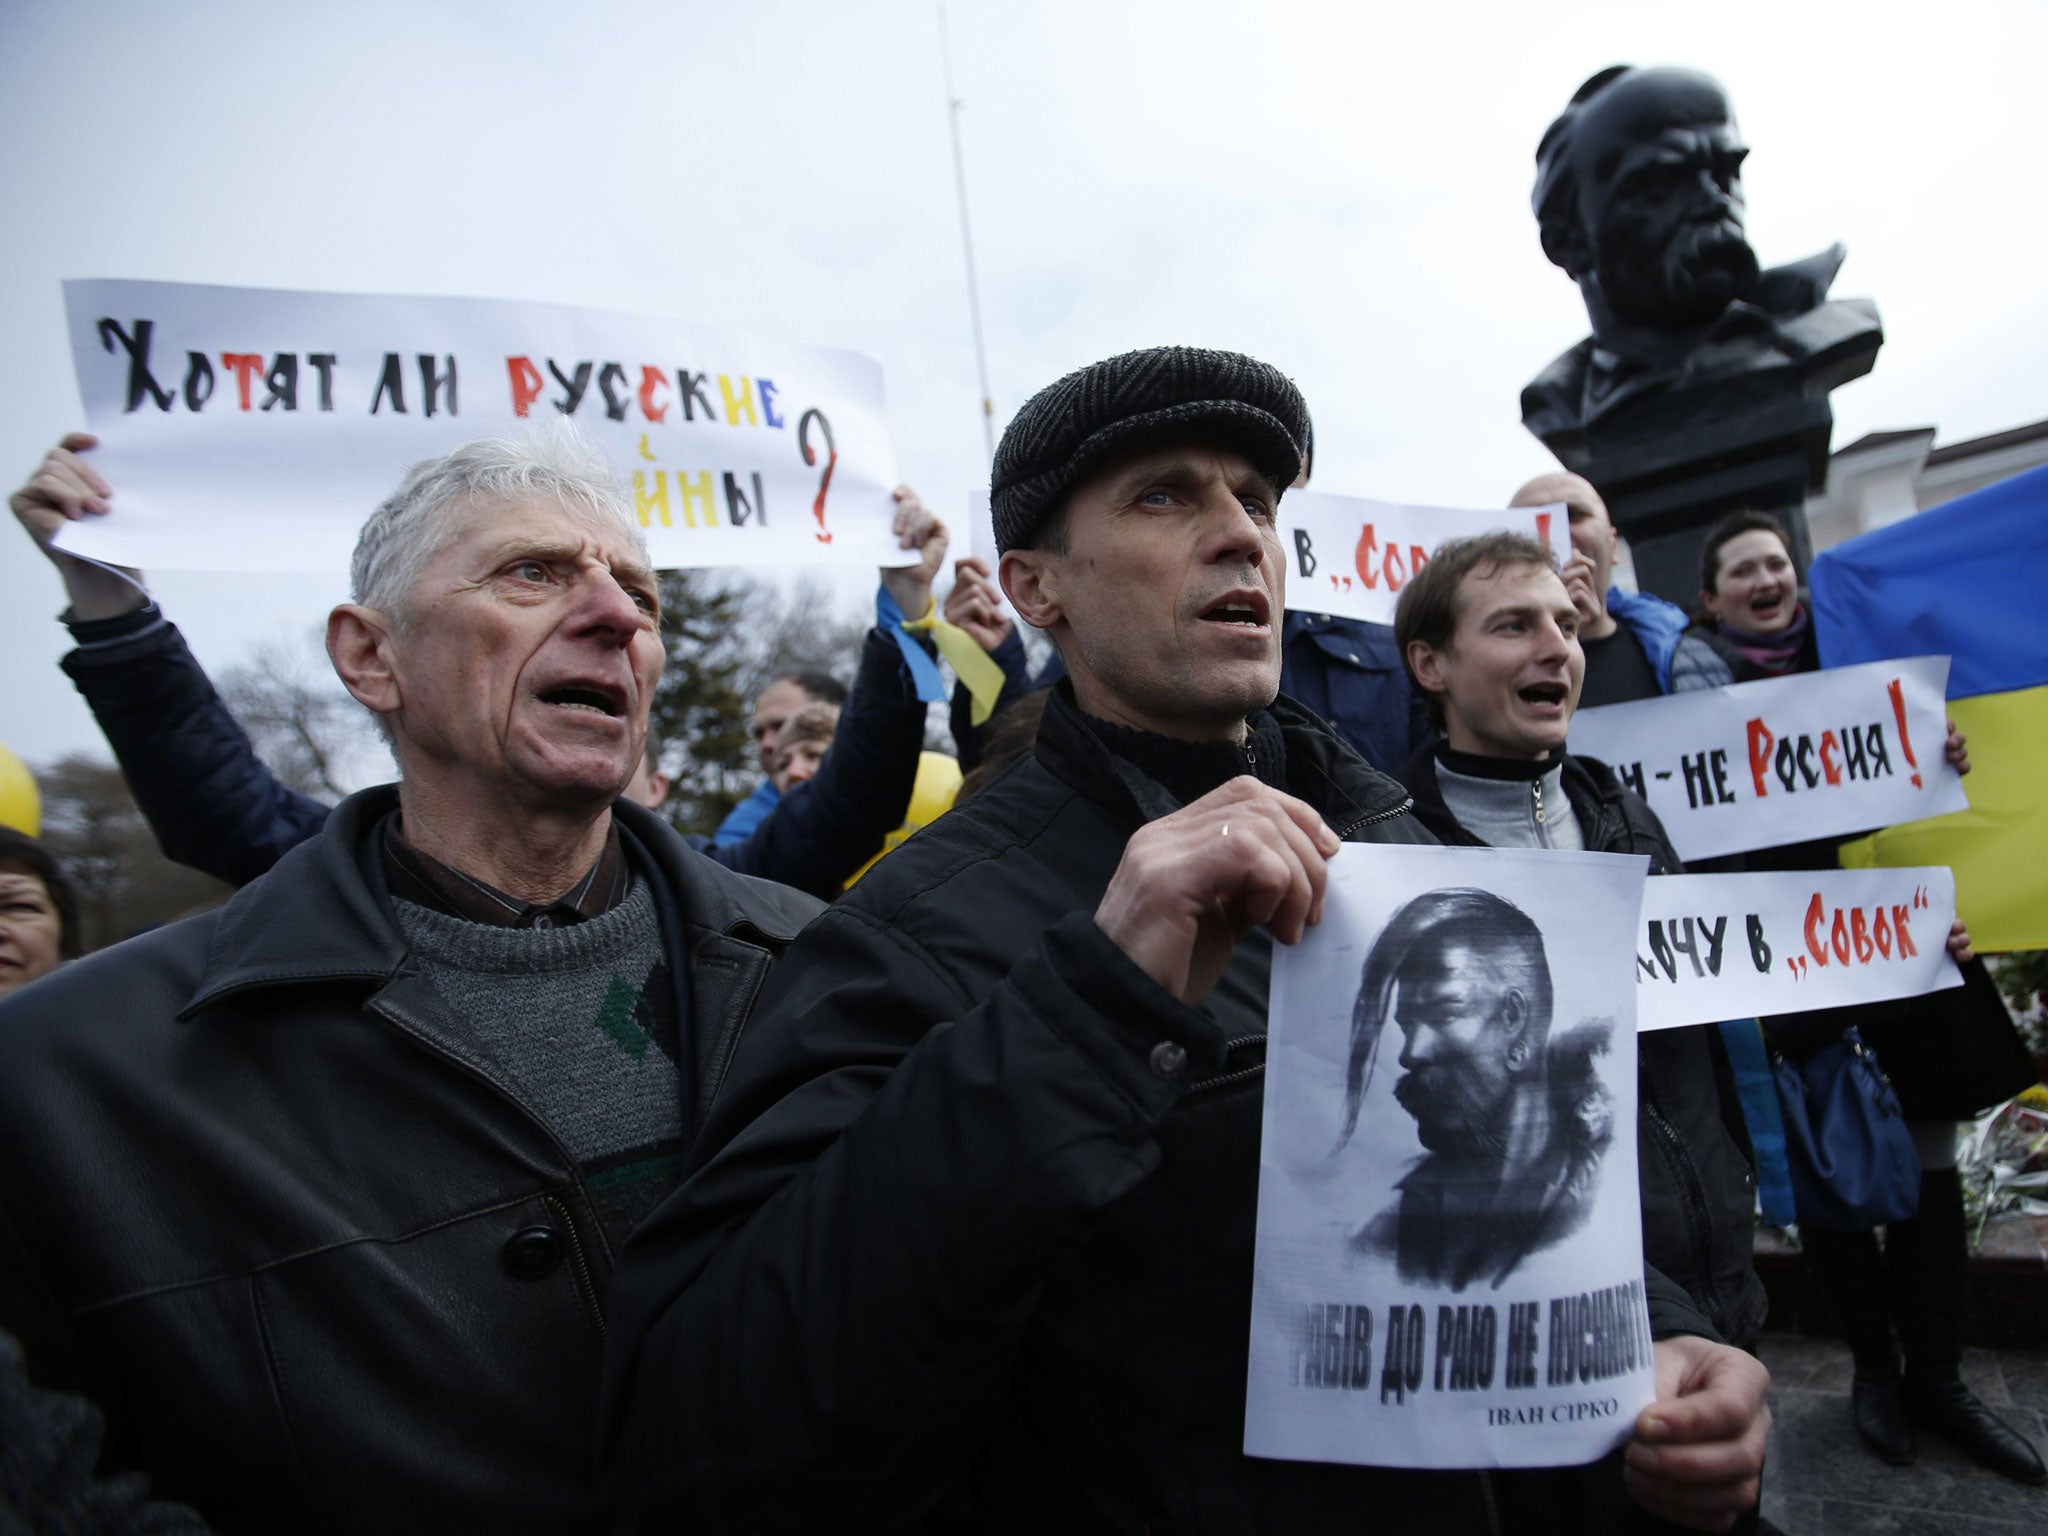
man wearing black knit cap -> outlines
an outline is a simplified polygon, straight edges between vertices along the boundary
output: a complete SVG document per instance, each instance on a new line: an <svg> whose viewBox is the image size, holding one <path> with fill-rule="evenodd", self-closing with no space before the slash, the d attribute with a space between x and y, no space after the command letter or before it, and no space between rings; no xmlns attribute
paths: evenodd
<svg viewBox="0 0 2048 1536"><path fill-rule="evenodd" d="M1274 511L1298 468L1307 412L1289 380L1245 356L1172 347L1125 355L1070 375L1026 403L997 451L992 500L1004 588L1024 619L1049 632L1067 662L1032 753L880 865L791 948L722 1077L692 1175L629 1244L614 1292L603 1423L614 1486L645 1529L898 1530L959 1518L978 1531L1579 1530L1581 1470L1495 1476L1375 1470L1249 1459L1241 1451L1271 943L1293 943L1320 915L1326 862L1345 841L1429 842L1398 788L1277 691L1284 573ZM1651 1498L1714 1529L1761 1463L1760 1380L1727 1381L1736 1352L1695 1338L1671 1345L1694 1390L1658 1404L1663 1465L1647 1474ZM1679 1292L1652 1276L1658 1332L1706 1331Z"/></svg>

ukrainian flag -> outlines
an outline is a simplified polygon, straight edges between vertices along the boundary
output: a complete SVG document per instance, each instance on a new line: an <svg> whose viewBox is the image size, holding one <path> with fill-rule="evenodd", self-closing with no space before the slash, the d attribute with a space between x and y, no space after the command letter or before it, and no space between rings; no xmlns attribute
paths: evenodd
<svg viewBox="0 0 2048 1536"><path fill-rule="evenodd" d="M1966 781L1970 810L1894 827L1842 848L1842 864L1853 867L1947 864L1956 872L1958 906L1980 951L2048 948L2048 698L2048 468L2043 466L1837 546L1814 561L1810 583L1821 660L1827 667L1936 653L1953 657L1948 686L1951 716L1967 736L1973 770Z"/></svg>

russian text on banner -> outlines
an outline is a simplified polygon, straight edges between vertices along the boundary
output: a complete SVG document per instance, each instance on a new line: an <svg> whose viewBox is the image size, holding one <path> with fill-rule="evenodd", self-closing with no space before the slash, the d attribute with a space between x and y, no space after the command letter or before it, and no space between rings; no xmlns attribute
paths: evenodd
<svg viewBox="0 0 2048 1536"><path fill-rule="evenodd" d="M1570 750L1605 762L1658 813L1680 857L1688 861L1840 835L1962 809L1968 804L1960 778L1944 757L1946 656L1923 656L1878 664L1844 667L1580 711L1571 722Z"/></svg>
<svg viewBox="0 0 2048 1536"><path fill-rule="evenodd" d="M677 321L550 305L468 299L391 297L97 280L64 284L72 346L88 426L103 439L94 464L117 489L113 514L67 526L60 543L89 558L147 568L345 571L359 527L413 464L476 437L514 433L526 424L565 417L580 426L620 470L657 566L831 563L894 567L916 559L891 537L893 469L879 365L854 353L780 344Z"/></svg>
<svg viewBox="0 0 2048 1536"><path fill-rule="evenodd" d="M1287 566L1287 608L1391 626L1400 591L1440 545L1450 539L1504 530L1526 533L1549 546L1561 565L1571 557L1568 518L1564 505L1491 511L1410 506L1300 489L1285 492L1278 511Z"/></svg>
<svg viewBox="0 0 2048 1536"><path fill-rule="evenodd" d="M1405 1467L1510 1467L1587 1463L1625 1441L1654 1392L1638 1196L1632 940L1648 859L1624 855L1352 845L1330 864L1323 921L1296 946L1276 948L1271 992L1244 1451L1260 1457Z"/></svg>
<svg viewBox="0 0 2048 1536"><path fill-rule="evenodd" d="M1980 950L2048 948L2048 798L2040 793L2048 750L2048 624L2042 620L2042 593L2048 590L2048 468L2037 468L1839 545L1818 557L1810 574L1817 638L1823 660L1833 666L1938 650L1953 656L1948 710L1970 745L1969 810L1937 820L1893 826L1841 851L1845 866L1947 864L1955 870L1959 904Z"/></svg>
<svg viewBox="0 0 2048 1536"><path fill-rule="evenodd" d="M1798 1012L1919 995L1963 984L1945 945L1954 916L1954 876L1944 867L1775 872L1663 876L1646 882L1637 946L1638 1028L1642 1031Z"/></svg>

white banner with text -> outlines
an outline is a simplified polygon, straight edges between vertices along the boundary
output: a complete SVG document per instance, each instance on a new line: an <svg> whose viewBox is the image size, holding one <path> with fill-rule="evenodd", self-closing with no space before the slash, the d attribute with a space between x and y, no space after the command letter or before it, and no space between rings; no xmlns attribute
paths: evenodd
<svg viewBox="0 0 2048 1536"><path fill-rule="evenodd" d="M1638 1028L1643 1031L1911 997L1960 985L1963 980L1945 945L1955 914L1955 880L1947 867L1662 876L1646 881L1636 959Z"/></svg>
<svg viewBox="0 0 2048 1536"><path fill-rule="evenodd" d="M1284 493L1279 508L1280 531L1287 563L1287 608L1391 626L1400 592L1440 545L1451 539L1504 530L1527 533L1552 549L1561 567L1571 556L1568 519L1564 505L1491 511L1412 506L1301 489Z"/></svg>
<svg viewBox="0 0 2048 1536"><path fill-rule="evenodd" d="M856 353L781 344L678 321L543 304L302 292L92 279L64 284L74 361L89 428L103 440L91 461L116 490L111 513L66 528L61 546L92 559L147 568L344 571L361 524L412 466L478 436L516 434L526 423L572 420L614 463L657 566L829 563L894 567L915 559L890 536L895 477L879 365Z"/></svg>
<svg viewBox="0 0 2048 1536"><path fill-rule="evenodd" d="M1828 837L1851 835L1969 808L1960 777L1945 757L1947 657L1922 657L1849 666L1579 711L1570 724L1570 751L1604 761L1657 812L1681 858L1689 861Z"/></svg>

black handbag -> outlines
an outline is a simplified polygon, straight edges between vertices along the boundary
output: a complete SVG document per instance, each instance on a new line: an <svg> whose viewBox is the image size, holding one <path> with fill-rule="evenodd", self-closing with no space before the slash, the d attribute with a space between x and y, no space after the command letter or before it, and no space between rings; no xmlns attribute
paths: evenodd
<svg viewBox="0 0 2048 1536"><path fill-rule="evenodd" d="M1802 1065L1776 1053L1773 1066L1799 1223L1840 1231L1861 1231L1916 1215L1922 1170L1895 1090L1856 1028L1848 1027L1839 1039L1816 1052Z"/></svg>

